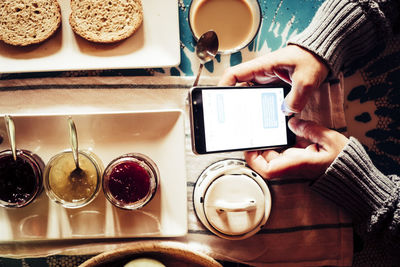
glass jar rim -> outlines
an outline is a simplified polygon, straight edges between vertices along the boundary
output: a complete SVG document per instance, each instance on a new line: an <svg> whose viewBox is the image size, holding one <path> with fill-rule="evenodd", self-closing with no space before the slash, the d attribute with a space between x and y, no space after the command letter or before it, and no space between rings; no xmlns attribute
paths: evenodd
<svg viewBox="0 0 400 267"><path fill-rule="evenodd" d="M34 201L38 195L42 192L43 186L43 168L38 160L42 160L36 155L39 158L37 159L33 156L31 151L23 149L17 149L16 151L17 157L25 159L30 166L33 172L35 179L35 189L31 196L27 200L23 202L15 203L11 203L6 201L0 200L0 207L11 208L21 208L26 206ZM11 150L4 150L0 152L0 158L9 157L13 157Z"/></svg>
<svg viewBox="0 0 400 267"><path fill-rule="evenodd" d="M54 193L50 185L50 181L49 177L51 168L54 167L52 163L56 162L59 158L70 153L72 157L72 150L68 149L55 154L53 157L52 156L46 165L44 173L43 182L46 193L51 200L60 205L66 208L71 208L71 209L84 207L93 201L99 193L102 182L102 163L93 152L84 150L79 150L78 153L88 159L92 163L96 170L96 177L97 175L96 183L96 187L92 194L88 197L82 200L74 202L64 200Z"/></svg>
<svg viewBox="0 0 400 267"><path fill-rule="evenodd" d="M156 164L152 159L145 155L140 153L127 153L116 158L111 161L105 169L103 173L103 191L105 196L110 203L119 208L129 210L134 210L139 209L145 206L154 196L158 188L159 184L159 172L158 168ZM137 163L146 171L150 178L150 187L148 191L144 197L134 202L127 203L119 200L111 193L109 186L110 176L114 168L125 162L133 162Z"/></svg>

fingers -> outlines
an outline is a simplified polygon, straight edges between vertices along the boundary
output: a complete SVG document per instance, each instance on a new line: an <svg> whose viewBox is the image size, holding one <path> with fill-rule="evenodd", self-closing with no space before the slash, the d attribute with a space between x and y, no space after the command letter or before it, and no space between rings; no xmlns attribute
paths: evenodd
<svg viewBox="0 0 400 267"><path fill-rule="evenodd" d="M317 124L314 122L302 120L294 117L289 120L288 125L291 130L295 135L303 138L312 142L312 143L316 143L325 144L325 133L330 130L326 128Z"/></svg>
<svg viewBox="0 0 400 267"><path fill-rule="evenodd" d="M251 168L265 178L269 178L271 177L269 173L269 162L270 162L276 159L281 155L277 152L273 150L266 150L264 151L248 151L244 153L246 161Z"/></svg>
<svg viewBox="0 0 400 267"><path fill-rule="evenodd" d="M313 91L318 89L321 85L326 76L325 71L321 72L319 66L311 67L312 66L297 65L293 72L291 76L291 83L292 87L290 92L285 98L285 102L287 107L295 113L299 113L305 106L309 98Z"/></svg>
<svg viewBox="0 0 400 267"><path fill-rule="evenodd" d="M274 66L273 71L274 75L280 79L281 80L289 84L292 84L291 75L292 69L289 67L282 65L284 66L277 65L279 66Z"/></svg>
<svg viewBox="0 0 400 267"><path fill-rule="evenodd" d="M301 120L294 117L289 120L288 125L289 127L296 136L303 138L312 142L313 143L318 144L318 147L311 148L315 150L335 148L335 151L340 151L346 144L348 139L343 135L335 131L334 131L310 121Z"/></svg>
<svg viewBox="0 0 400 267"><path fill-rule="evenodd" d="M296 177L300 177L304 176L303 171L307 168L305 164L309 159L308 153L306 153L301 149L296 148L292 148L287 150L280 156L269 162L268 171L264 174L269 178L283 178Z"/></svg>
<svg viewBox="0 0 400 267"><path fill-rule="evenodd" d="M245 152L245 159L248 165L255 171L263 177L267 179L272 178L299 177L304 176L304 171L308 172L307 168L305 163L310 162L311 153L306 152L302 149L296 148L292 148L285 150L283 153L279 153L273 150L269 150L261 152Z"/></svg>
<svg viewBox="0 0 400 267"><path fill-rule="evenodd" d="M294 45L289 45L290 50L297 59L296 63L292 72L291 79L292 88L289 94L286 96L285 101L287 108L297 113L301 111L305 106L309 97L313 91L319 88L328 75L329 69L321 59L321 58L306 50L298 46Z"/></svg>
<svg viewBox="0 0 400 267"><path fill-rule="evenodd" d="M287 95L284 100L284 106L287 111L288 114L293 113L299 113L305 106L309 98L309 97L314 89L313 86L308 85L308 86L299 85L300 82L294 78L298 75L293 75L292 82L292 87L290 91Z"/></svg>
<svg viewBox="0 0 400 267"><path fill-rule="evenodd" d="M263 66L262 65L259 61L260 61L257 57L256 59L237 65L227 69L221 78L218 84L218 86L233 86L237 84L235 83L241 82L254 81L256 76L258 75L259 76L262 71Z"/></svg>
<svg viewBox="0 0 400 267"><path fill-rule="evenodd" d="M306 158L308 155L304 153L303 149L294 148L290 148L280 153L274 150L257 151L245 152L245 159L248 165L255 171L265 178L289 177L294 176L293 172L299 176L299 172L295 169L300 163L305 161L304 158Z"/></svg>
<svg viewBox="0 0 400 267"><path fill-rule="evenodd" d="M292 89L285 98L286 110L296 113L300 112L304 108L311 93L319 87L328 75L329 69L319 57L308 51L296 45L290 45L286 47L249 61L232 67L226 70L224 74L217 85L222 86L233 86L240 82L246 82L251 81L259 84L263 84L275 82L281 80L292 85Z"/></svg>
<svg viewBox="0 0 400 267"><path fill-rule="evenodd" d="M296 141L293 147L300 148L305 148L311 144L312 143L308 140L302 137L298 136L296 136Z"/></svg>
<svg viewBox="0 0 400 267"><path fill-rule="evenodd" d="M274 72L273 68L282 65L276 60L280 57L273 52L264 56L258 57L254 59L240 64L227 69L221 78L218 84L220 86L233 86L240 82L246 82L251 81L260 84L264 84L278 81L280 79Z"/></svg>
<svg viewBox="0 0 400 267"><path fill-rule="evenodd" d="M246 162L250 167L252 169L263 177L266 178L268 178L267 174L266 176L266 171L268 167L268 163L262 156L258 151L246 151L244 154Z"/></svg>

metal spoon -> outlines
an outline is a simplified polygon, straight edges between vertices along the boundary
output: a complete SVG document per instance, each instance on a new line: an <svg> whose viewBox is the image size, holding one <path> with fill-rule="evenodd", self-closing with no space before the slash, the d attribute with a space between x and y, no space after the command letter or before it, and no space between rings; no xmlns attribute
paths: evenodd
<svg viewBox="0 0 400 267"><path fill-rule="evenodd" d="M197 86L201 72L205 63L213 59L216 55L218 51L219 43L217 35L214 31L211 30L201 35L196 45L196 54L200 60L200 64L197 76L194 82L193 86Z"/></svg>
<svg viewBox="0 0 400 267"><path fill-rule="evenodd" d="M79 163L79 156L78 143L77 132L75 124L71 117L69 117L68 120L69 124L70 136L70 140L72 152L75 163L75 169L70 173L69 177L73 182L74 180L83 178L85 175L85 171L80 168Z"/></svg>
<svg viewBox="0 0 400 267"><path fill-rule="evenodd" d="M5 117L4 117L7 130L7 132L11 148L14 161L18 160L17 159L16 147L15 134L15 128L14 123L12 119L9 115L5 115Z"/></svg>

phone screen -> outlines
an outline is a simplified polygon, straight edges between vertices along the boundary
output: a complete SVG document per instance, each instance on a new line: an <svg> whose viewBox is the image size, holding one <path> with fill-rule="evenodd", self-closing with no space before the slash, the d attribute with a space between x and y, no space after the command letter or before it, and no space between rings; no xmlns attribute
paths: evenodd
<svg viewBox="0 0 400 267"><path fill-rule="evenodd" d="M197 116L193 113L192 117L195 121L201 120L194 129L197 152L202 153L209 153L221 151L246 150L256 149L270 147L277 147L286 146L292 143L292 139L287 128L287 118L283 113L280 108L285 96L285 88L281 87L275 87L265 88L261 87L251 88L223 87L225 88L202 88L200 93L192 95L196 98L194 105L198 105L202 115Z"/></svg>

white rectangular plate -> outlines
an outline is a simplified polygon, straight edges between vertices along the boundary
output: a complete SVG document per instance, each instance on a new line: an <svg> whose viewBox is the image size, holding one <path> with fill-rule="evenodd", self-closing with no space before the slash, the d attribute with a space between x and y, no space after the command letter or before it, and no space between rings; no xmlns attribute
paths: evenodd
<svg viewBox="0 0 400 267"><path fill-rule="evenodd" d="M0 72L12 73L19 72L53 71L99 69L168 67L178 65L180 61L179 28L178 0L142 0L144 16L143 24L137 32L127 39L115 44L99 44L91 43L73 33L69 23L70 7L70 0L59 0L62 13L62 25L55 35L43 43L29 47L13 47L0 41Z"/></svg>
<svg viewBox="0 0 400 267"><path fill-rule="evenodd" d="M187 234L187 203L184 136L184 119L183 112L179 110L160 110L123 113L82 114L72 116L77 128L79 145L80 149L88 149L94 152L102 161L105 166L114 158L127 153L138 152L149 156L158 166L160 174L160 186L154 198L142 209L135 211L127 211L116 208L107 201L101 190L93 202L84 207L76 209L66 209L50 200L44 191L36 201L23 208L15 209L0 208L0 241L27 240L93 238L126 237L162 237L181 236ZM30 150L42 158L46 164L52 156L63 150L70 148L67 115L41 115L29 116L19 115L13 117L15 122L17 148ZM0 131L3 141L0 145L0 151L9 149L8 140L4 123L0 123Z"/></svg>

